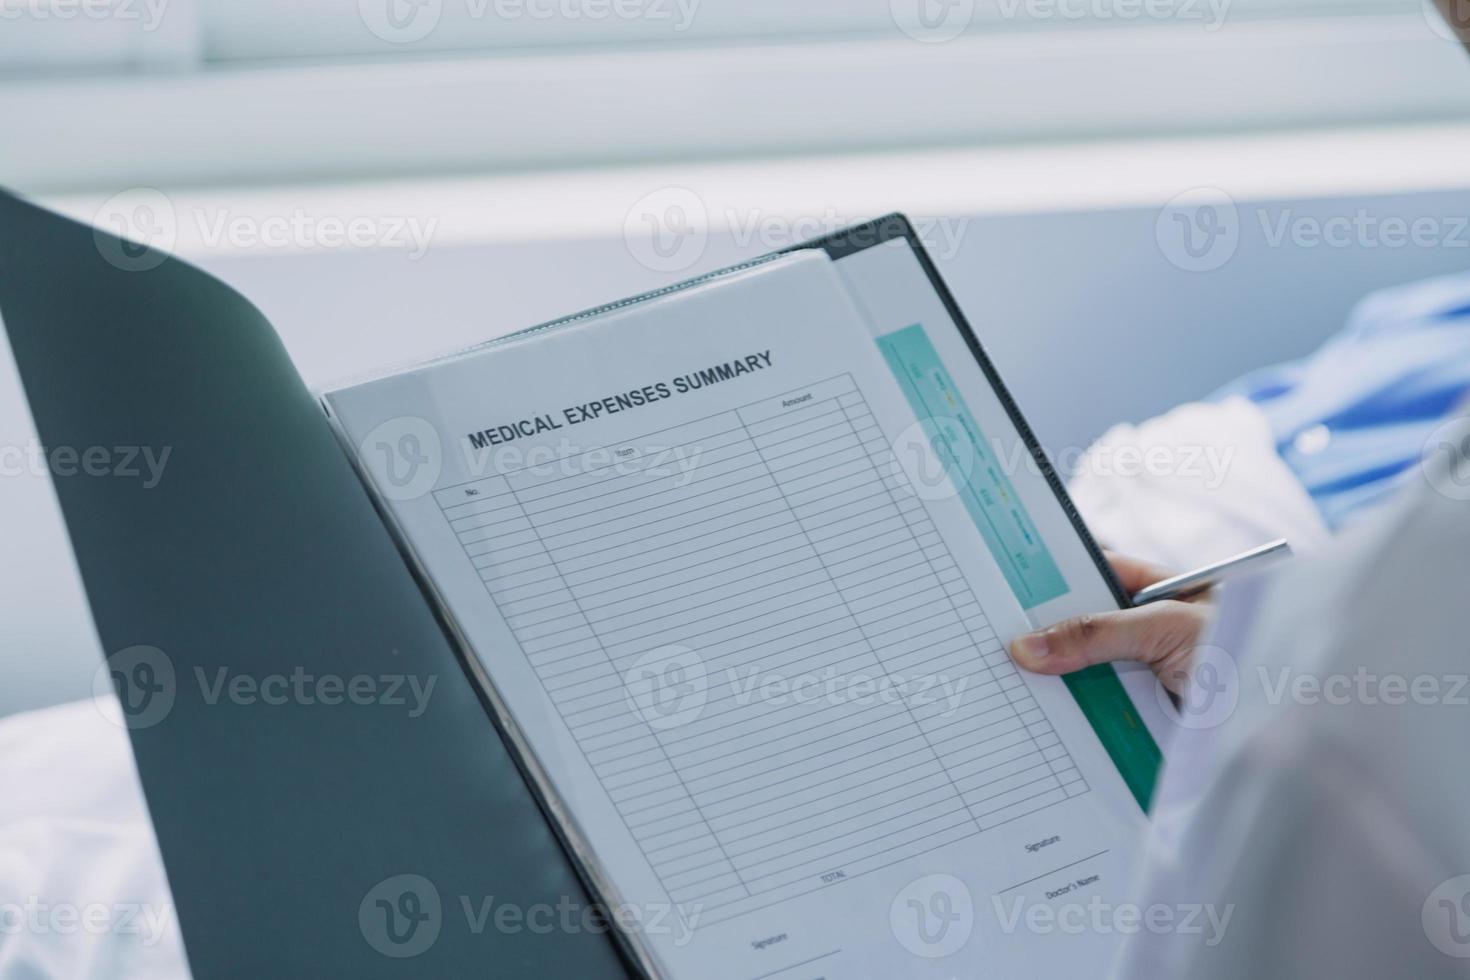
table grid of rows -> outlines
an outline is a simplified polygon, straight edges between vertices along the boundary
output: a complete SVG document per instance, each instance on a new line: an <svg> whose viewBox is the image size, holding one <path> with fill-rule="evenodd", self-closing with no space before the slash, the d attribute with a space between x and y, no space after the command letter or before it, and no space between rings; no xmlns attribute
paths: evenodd
<svg viewBox="0 0 1470 980"><path fill-rule="evenodd" d="M681 907L736 914L860 874L983 831L1085 792L1088 787L1008 656L922 503L909 490L860 390L847 375L661 432L601 456L617 463L518 470L436 492L439 505L565 723L672 900ZM627 674L654 651L689 651L699 670L678 697L697 692L694 708L661 725L628 696Z"/></svg>

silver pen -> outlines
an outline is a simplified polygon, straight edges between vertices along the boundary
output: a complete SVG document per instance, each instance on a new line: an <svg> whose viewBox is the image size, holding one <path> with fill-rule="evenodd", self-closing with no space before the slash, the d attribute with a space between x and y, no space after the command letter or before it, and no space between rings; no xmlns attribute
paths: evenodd
<svg viewBox="0 0 1470 980"><path fill-rule="evenodd" d="M1232 557L1156 583L1136 593L1132 598L1133 606L1139 606L1165 600L1190 598L1240 574L1262 570L1292 557L1293 553L1287 540L1279 539Z"/></svg>

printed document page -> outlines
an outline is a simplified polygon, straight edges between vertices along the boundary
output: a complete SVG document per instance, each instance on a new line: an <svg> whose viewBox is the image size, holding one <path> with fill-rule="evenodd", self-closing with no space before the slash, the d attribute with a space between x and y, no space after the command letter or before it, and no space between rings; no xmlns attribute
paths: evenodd
<svg viewBox="0 0 1470 980"><path fill-rule="evenodd" d="M994 515L949 484L915 477L931 435L899 373L930 355L922 336L899 335L880 351L829 258L812 251L653 300L329 394L329 408L461 636L472 651L620 924L657 974L682 980L1095 975L1119 937L1107 911L1124 900L1145 817L1062 681L1019 674L1004 646L1029 625L1021 597L1048 598L1059 584L1042 551L1018 561L1026 530L985 524ZM519 928L587 929L589 920L564 910L517 910ZM476 928L473 904L442 895L446 928Z"/></svg>

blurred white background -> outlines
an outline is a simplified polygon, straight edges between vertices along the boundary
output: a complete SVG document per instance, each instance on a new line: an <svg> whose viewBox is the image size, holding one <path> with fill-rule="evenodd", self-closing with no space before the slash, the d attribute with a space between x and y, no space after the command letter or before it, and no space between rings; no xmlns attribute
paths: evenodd
<svg viewBox="0 0 1470 980"><path fill-rule="evenodd" d="M1371 287L1470 266L1470 239L1397 247L1358 238L1344 247L1271 236L1276 221L1429 217L1446 226L1470 201L1470 62L1430 6L1406 0L0 0L0 186L192 259L239 287L271 316L311 385L428 355L792 243L892 209L909 212L1049 448L1078 449L1112 422L1164 410L1254 366L1305 352L1336 328L1353 300ZM99 655L54 498L44 476L0 477L0 713L87 696ZM1163 203L1205 186L1238 205L1240 248L1208 276L1174 262L1155 220ZM13 371L0 364L0 446L25 446L35 438Z"/></svg>
<svg viewBox="0 0 1470 980"><path fill-rule="evenodd" d="M0 70L12 76L0 90L0 117L7 123L0 172L11 186L32 190L138 183L252 182L496 170L904 147L1187 133L1463 117L1470 95L1458 82L1459 54L1433 12L1418 0L698 0L0 0Z"/></svg>

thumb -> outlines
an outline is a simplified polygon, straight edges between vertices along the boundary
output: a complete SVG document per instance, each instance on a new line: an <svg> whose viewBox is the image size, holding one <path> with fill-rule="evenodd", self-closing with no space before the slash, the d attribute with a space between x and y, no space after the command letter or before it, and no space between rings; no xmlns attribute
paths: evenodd
<svg viewBox="0 0 1470 980"><path fill-rule="evenodd" d="M1206 620L1206 613L1196 606L1176 601L1164 601L1137 608L1073 618L1041 631L1018 637L1011 645L1012 657L1025 669L1044 674L1069 674L1100 663L1119 661L1134 661L1149 664L1156 672L1169 663L1187 657L1198 641Z"/></svg>

